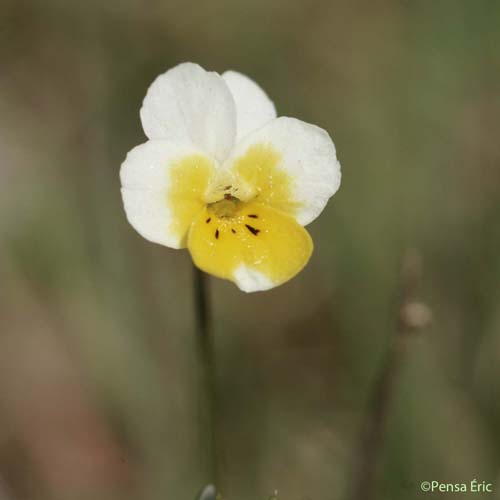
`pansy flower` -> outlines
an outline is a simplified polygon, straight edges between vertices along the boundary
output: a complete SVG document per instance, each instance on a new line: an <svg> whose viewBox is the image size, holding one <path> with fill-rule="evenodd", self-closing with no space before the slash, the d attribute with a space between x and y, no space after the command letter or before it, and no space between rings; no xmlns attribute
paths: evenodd
<svg viewBox="0 0 500 500"><path fill-rule="evenodd" d="M285 282L297 274L308 263L313 247L311 237L304 227L317 217L340 185L340 167L333 142L325 130L293 118L277 117L273 102L252 79L231 70L221 75L206 71L197 64L183 63L160 75L148 89L140 113L143 129L149 140L131 150L122 165L120 173L124 206L130 224L146 239L175 249L188 248L195 265L202 270L220 278L231 280L243 291L250 292L270 289Z"/></svg>

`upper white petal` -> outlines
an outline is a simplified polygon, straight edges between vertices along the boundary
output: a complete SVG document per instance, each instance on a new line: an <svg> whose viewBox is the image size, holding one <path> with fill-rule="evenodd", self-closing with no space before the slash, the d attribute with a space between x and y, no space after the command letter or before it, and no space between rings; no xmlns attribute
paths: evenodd
<svg viewBox="0 0 500 500"><path fill-rule="evenodd" d="M276 110L274 105L262 88L254 81L248 77L240 73L233 71L226 71L222 76L229 88L234 98L236 104L237 122L237 141L249 133L259 128L276 117Z"/></svg>
<svg viewBox="0 0 500 500"><path fill-rule="evenodd" d="M147 91L140 113L143 128L148 138L184 142L189 141L209 155L223 161L233 146L236 134L236 110L234 100L228 87L220 75L214 72L208 72L195 63L182 63L156 78Z"/></svg>
<svg viewBox="0 0 500 500"><path fill-rule="evenodd" d="M269 145L281 155L277 167L285 171L293 180L292 196L294 201L300 205L295 214L298 223L305 226L311 222L321 213L329 199L339 189L341 178L340 164L337 160L335 146L328 133L319 127L293 118L281 117L272 121L256 131L250 134L237 144L225 164L225 168L229 169L253 146L261 144Z"/></svg>
<svg viewBox="0 0 500 500"><path fill-rule="evenodd" d="M190 145L184 145L161 140L151 140L136 147L129 152L121 167L120 174L122 189L121 189L124 206L129 223L146 239L172 248L182 248L183 240L180 235L171 229L174 217L168 202L168 194L171 181L169 173L172 166L176 161L193 154L201 153Z"/></svg>

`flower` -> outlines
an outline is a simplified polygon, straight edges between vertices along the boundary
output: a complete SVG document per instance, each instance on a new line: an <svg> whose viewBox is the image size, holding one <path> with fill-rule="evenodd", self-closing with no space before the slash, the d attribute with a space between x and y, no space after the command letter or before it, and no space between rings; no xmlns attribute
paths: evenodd
<svg viewBox="0 0 500 500"><path fill-rule="evenodd" d="M243 291L250 292L270 289L287 281L298 273L308 262L313 248L311 237L304 227L317 217L340 185L340 167L333 142L325 130L293 118L283 117L277 118L274 104L254 81L240 73L229 71L221 74L206 71L195 63L182 63L156 78L148 90L140 112L143 129L149 141L130 150L121 167L122 196L128 221L145 239L176 249L187 247L196 266L207 273L233 281Z"/></svg>

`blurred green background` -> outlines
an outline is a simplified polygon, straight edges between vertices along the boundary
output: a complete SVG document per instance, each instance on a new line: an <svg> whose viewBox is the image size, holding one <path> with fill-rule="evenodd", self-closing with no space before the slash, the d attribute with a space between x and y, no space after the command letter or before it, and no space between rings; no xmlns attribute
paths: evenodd
<svg viewBox="0 0 500 500"><path fill-rule="evenodd" d="M245 295L230 283L210 280L217 362L220 488L225 500L264 500L276 489L280 500L348 499L359 451L359 434L396 325L403 255L409 247L419 252L424 267L418 297L433 309L432 326L411 337L395 386L379 461L381 477L377 492L383 500L421 498L421 480L461 483L475 478L495 484L487 498L500 498L500 2L484 0L380 1L275 0L155 1L0 0L0 498L12 500L166 500L191 500L208 479L204 457L206 430L199 427L199 364L195 348L191 260L186 252L167 249L143 240L126 222L119 191L118 169L128 150L145 140L137 114L147 87L158 74L186 59L213 70L237 69L258 81L273 99L279 112L325 127L335 140L343 171L343 184L320 218L310 226L316 248L309 266L293 281L269 292ZM471 494L443 493L439 498L470 498Z"/></svg>

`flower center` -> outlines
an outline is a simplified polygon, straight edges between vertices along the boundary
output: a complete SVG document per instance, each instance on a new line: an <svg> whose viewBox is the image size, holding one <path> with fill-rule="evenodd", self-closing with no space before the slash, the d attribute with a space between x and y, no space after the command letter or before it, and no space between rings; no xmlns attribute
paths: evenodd
<svg viewBox="0 0 500 500"><path fill-rule="evenodd" d="M242 201L227 193L222 200L207 204L205 222L209 231L213 231L213 237L217 240L226 240L227 235L233 238L237 235L248 234L256 237L261 231L261 227L254 227L260 222L257 208L254 204Z"/></svg>
<svg viewBox="0 0 500 500"><path fill-rule="evenodd" d="M208 212L213 214L217 217L224 219L229 219L234 217L237 215L243 204L239 199L227 193L222 200L213 203L209 203L207 206Z"/></svg>

